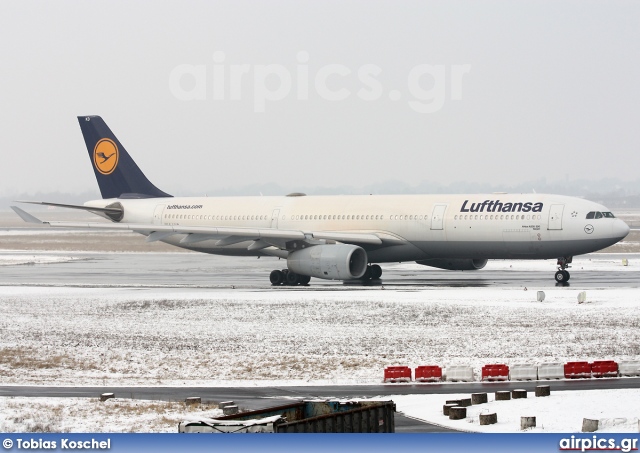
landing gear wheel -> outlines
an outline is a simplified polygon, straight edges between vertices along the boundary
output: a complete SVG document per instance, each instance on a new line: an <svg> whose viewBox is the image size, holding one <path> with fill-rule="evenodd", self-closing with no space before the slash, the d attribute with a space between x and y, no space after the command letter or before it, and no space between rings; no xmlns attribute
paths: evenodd
<svg viewBox="0 0 640 453"><path fill-rule="evenodd" d="M565 269L569 268L572 261L572 256L567 257L562 257L557 259L558 270L555 275L555 280L559 283L563 283L567 282L570 278L570 273Z"/></svg>
<svg viewBox="0 0 640 453"><path fill-rule="evenodd" d="M371 279L374 280L380 279L380 278L382 274L382 270L380 266L376 264L370 266L371 272Z"/></svg>
<svg viewBox="0 0 640 453"><path fill-rule="evenodd" d="M285 276L282 271L278 270L273 270L270 274L270 281L273 287L274 286L278 286L284 283L285 279Z"/></svg>
<svg viewBox="0 0 640 453"><path fill-rule="evenodd" d="M299 283L301 286L305 286L309 284L311 276L301 275L299 275Z"/></svg>
<svg viewBox="0 0 640 453"><path fill-rule="evenodd" d="M366 281L371 280L372 276L372 271L370 266L368 266L365 271L363 275L360 278L361 280Z"/></svg>
<svg viewBox="0 0 640 453"><path fill-rule="evenodd" d="M296 286L301 283L300 282L300 278L301 276L293 272L289 271L286 275L286 284L292 286Z"/></svg>

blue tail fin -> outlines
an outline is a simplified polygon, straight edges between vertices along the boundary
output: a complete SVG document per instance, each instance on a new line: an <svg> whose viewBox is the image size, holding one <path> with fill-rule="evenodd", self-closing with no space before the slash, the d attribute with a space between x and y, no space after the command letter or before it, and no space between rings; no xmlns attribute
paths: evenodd
<svg viewBox="0 0 640 453"><path fill-rule="evenodd" d="M101 193L103 198L149 198L170 197L172 196L160 190L150 182L106 124L100 116L83 116L78 119Z"/></svg>

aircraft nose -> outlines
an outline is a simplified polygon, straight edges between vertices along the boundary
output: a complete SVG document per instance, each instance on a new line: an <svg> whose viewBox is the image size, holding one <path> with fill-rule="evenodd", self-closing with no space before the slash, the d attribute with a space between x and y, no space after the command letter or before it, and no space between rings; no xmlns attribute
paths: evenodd
<svg viewBox="0 0 640 453"><path fill-rule="evenodd" d="M612 232L615 237L619 237L621 241L625 237L629 234L630 230L630 227L623 221L619 219L616 219L616 221L613 226L612 228Z"/></svg>

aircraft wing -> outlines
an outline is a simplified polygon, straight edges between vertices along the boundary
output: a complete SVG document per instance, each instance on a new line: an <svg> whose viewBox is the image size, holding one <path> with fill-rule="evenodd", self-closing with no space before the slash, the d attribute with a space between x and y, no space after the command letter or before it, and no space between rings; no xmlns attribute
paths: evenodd
<svg viewBox="0 0 640 453"><path fill-rule="evenodd" d="M308 231L265 228L225 227L208 227L144 224L92 222L43 221L15 206L10 206L25 222L48 225L54 227L137 232L146 235L148 242L158 241L177 234L186 235L180 240L180 244L191 244L208 240L215 240L217 246L224 246L249 241L254 241L248 248L254 250L270 247L276 247L280 249L287 249L286 243L292 241L311 241L326 240L365 246L385 246L403 244L404 240L388 233L380 232L334 231Z"/></svg>

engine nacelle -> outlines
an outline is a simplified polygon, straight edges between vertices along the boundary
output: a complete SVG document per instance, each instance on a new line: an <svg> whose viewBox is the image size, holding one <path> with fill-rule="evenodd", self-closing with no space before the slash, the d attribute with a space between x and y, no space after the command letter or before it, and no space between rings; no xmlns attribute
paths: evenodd
<svg viewBox="0 0 640 453"><path fill-rule="evenodd" d="M358 246L345 244L333 244L329 245L317 245L289 253L287 263L289 270L298 274L310 276L318 278L336 280L346 280L359 278L363 276L366 270L368 262L368 258L365 250Z"/></svg>
<svg viewBox="0 0 640 453"><path fill-rule="evenodd" d="M416 263L423 265L442 269L453 270L478 270L484 268L488 261L487 259L429 259L425 260L416 261Z"/></svg>

